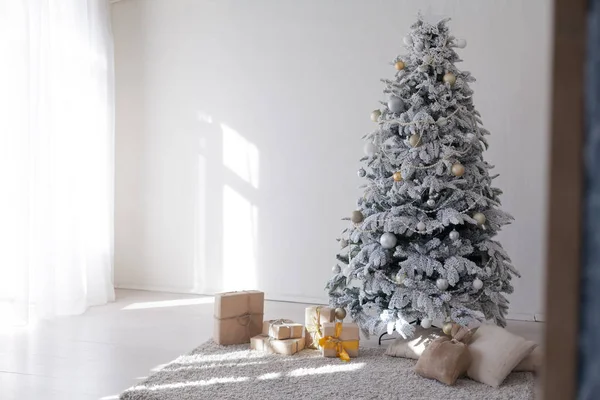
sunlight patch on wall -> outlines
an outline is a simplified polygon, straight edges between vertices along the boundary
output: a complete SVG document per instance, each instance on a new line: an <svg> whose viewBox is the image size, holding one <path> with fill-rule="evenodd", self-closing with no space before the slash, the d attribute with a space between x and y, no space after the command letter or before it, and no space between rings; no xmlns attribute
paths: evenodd
<svg viewBox="0 0 600 400"><path fill-rule="evenodd" d="M256 146L242 136L236 131L225 124L221 124L223 136L223 164L242 179L254 187L258 189L259 169L259 154Z"/></svg>

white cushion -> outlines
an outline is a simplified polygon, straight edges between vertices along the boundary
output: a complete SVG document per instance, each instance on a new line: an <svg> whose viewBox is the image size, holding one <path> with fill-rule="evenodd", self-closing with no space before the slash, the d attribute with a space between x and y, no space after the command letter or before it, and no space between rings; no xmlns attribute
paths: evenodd
<svg viewBox="0 0 600 400"><path fill-rule="evenodd" d="M542 365L543 361L543 352L541 346L536 346L534 350L519 363L513 370L513 372L535 372L539 371Z"/></svg>
<svg viewBox="0 0 600 400"><path fill-rule="evenodd" d="M481 325L474 335L469 348L472 358L472 363L467 372L468 376L472 379L494 387L498 387L518 364L527 356L531 353L536 346L534 342L528 341L497 326L493 325Z"/></svg>
<svg viewBox="0 0 600 400"><path fill-rule="evenodd" d="M417 327L413 336L413 337L407 339L401 338L394 340L388 347L385 354L394 357L401 357L413 359L418 359L429 344L434 340L444 335L441 329L437 328L431 328L425 329L421 327Z"/></svg>

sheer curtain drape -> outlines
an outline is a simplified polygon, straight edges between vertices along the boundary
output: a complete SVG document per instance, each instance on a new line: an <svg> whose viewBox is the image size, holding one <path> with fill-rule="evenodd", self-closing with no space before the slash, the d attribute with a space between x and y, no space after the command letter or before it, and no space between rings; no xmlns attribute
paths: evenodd
<svg viewBox="0 0 600 400"><path fill-rule="evenodd" d="M113 203L113 53L108 0L0 0L0 323L28 322L32 309L36 316L47 317L82 313L88 306L106 303L114 298L112 281L113 249L112 225Z"/></svg>

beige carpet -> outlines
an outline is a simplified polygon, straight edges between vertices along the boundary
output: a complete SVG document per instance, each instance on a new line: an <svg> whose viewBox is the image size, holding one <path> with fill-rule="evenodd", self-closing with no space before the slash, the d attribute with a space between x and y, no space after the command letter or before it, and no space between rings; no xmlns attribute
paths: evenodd
<svg viewBox="0 0 600 400"><path fill-rule="evenodd" d="M120 398L124 400L256 399L266 400L273 399L432 399L483 399L487 400L522 399L534 399L534 378L532 373L512 373L498 390L467 379L460 379L455 386L449 387L435 381L422 378L413 372L414 360L383 356L384 348L362 349L359 357L348 363L321 357L318 351L305 350L294 356L269 355L249 350L247 345L219 346L210 341L200 346L188 355L182 356L164 366L146 380L124 392Z"/></svg>

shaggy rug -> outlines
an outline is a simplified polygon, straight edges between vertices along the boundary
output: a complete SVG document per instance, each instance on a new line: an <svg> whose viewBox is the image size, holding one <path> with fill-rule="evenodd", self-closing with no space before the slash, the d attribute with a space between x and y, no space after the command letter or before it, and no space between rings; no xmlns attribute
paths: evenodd
<svg viewBox="0 0 600 400"><path fill-rule="evenodd" d="M435 399L483 399L487 400L514 399L534 399L534 377L532 373L512 373L502 385L496 389L468 379L460 379L455 386L450 387L435 381L422 378L413 371L415 360L384 356L384 348L361 348L359 356L346 364L338 359L320 357L319 351L305 350L293 356L271 355L247 349L249 345L219 346L210 340L187 355L181 356L163 367L144 381L121 394L120 399L127 400L254 399L266 400L273 399Z"/></svg>

